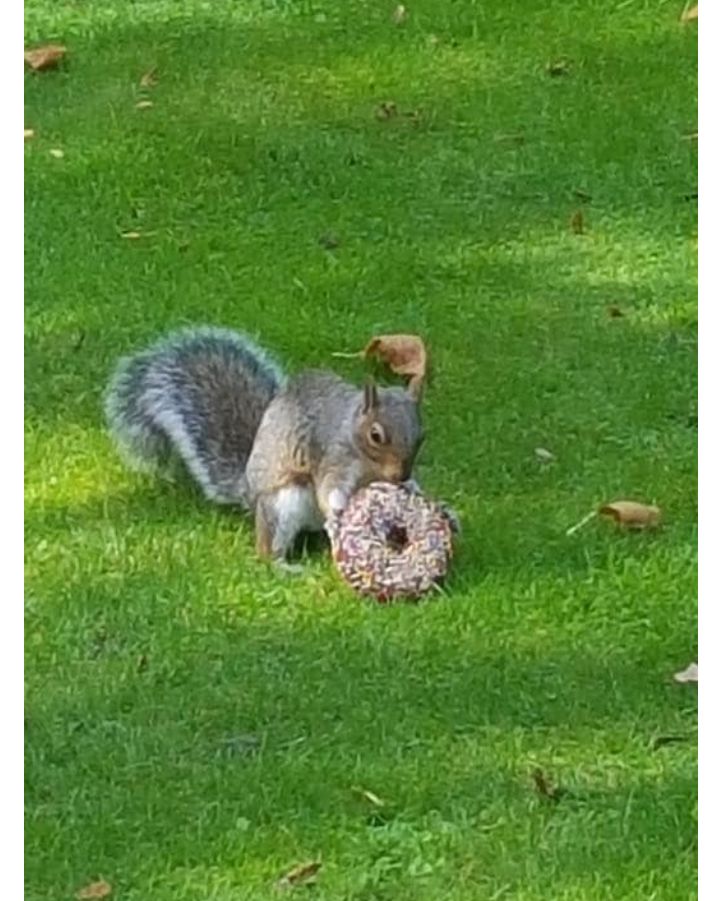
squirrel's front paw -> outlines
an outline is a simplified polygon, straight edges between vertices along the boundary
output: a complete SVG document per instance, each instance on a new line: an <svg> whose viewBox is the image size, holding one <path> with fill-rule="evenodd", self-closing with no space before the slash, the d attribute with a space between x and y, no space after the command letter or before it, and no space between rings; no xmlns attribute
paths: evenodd
<svg viewBox="0 0 720 901"><path fill-rule="evenodd" d="M331 513L331 515L336 517L341 515L347 506L349 499L348 494L340 489L333 489L328 496L328 502Z"/></svg>

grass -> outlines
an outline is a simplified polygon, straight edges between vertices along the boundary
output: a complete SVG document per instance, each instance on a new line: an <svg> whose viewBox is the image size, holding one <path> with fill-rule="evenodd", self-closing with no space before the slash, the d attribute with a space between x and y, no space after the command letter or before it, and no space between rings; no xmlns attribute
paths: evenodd
<svg viewBox="0 0 720 901"><path fill-rule="evenodd" d="M696 694L670 677L696 656L696 205L695 146L682 137L696 128L696 25L680 26L677 2L414 0L403 27L391 24L392 4L347 0L27 1L26 45L59 40L69 47L64 70L26 77L26 125L37 132L26 144L26 898L65 899L94 879L105 878L119 901L233 901L271 898L279 875L304 859L324 862L312 898L354 901L681 899L696 897ZM251 525L242 517L210 508L188 486L160 484L124 471L103 430L100 395L116 357L172 328L200 321L247 328L287 361L289 369L328 364L359 381L359 363L331 359L331 351L357 349L376 332L420 332L431 346L435 372L424 409L428 433L419 472L428 490L457 507L466 530L446 595L424 605L385 607L359 602L343 589L323 552L308 555L306 576L281 581L253 558ZM657 534L623 534L599 520L567 539L565 530L596 504L622 497L659 503L666 523ZM536 795L529 777L539 766L570 792L556 804ZM568 74L550 77L544 67L560 57L571 61ZM583 208L586 234L573 234L568 220ZM159 83L141 91L139 77L155 65ZM382 122L376 107L391 100L400 114ZM387 804L377 811L356 789L377 793ZM533 455L539 445L557 458L544 466ZM685 739L652 750L658 734ZM319 240L331 231L341 244L327 251Z"/></svg>

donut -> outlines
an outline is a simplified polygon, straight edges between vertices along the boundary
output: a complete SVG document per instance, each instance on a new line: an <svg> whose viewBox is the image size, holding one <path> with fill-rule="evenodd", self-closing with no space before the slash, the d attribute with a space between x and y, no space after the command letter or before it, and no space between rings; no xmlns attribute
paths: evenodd
<svg viewBox="0 0 720 901"><path fill-rule="evenodd" d="M417 599L438 586L447 574L453 551L451 519L440 505L401 485L379 482L358 490L352 497L343 512L329 521L326 526L330 539L333 560L342 578L360 595L372 597L382 603L397 599Z"/></svg>

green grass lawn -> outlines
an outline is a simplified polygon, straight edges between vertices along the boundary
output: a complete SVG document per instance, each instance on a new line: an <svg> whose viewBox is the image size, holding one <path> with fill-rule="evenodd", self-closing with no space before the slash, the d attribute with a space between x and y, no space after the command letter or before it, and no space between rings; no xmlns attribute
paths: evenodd
<svg viewBox="0 0 720 901"><path fill-rule="evenodd" d="M402 27L392 24L393 3L364 0L27 0L26 45L58 40L69 48L65 69L26 77L26 249L26 898L56 901L103 877L118 901L236 901L272 898L278 877L303 860L322 860L316 886L290 892L319 901L688 899L696 896L696 691L671 680L696 649L696 147L697 25L680 25L681 2L414 0ZM125 471L104 432L100 395L116 358L173 327L207 322L250 330L294 369L328 365L359 382L363 366L330 353L360 348L374 334L398 331L424 335L435 364L424 411L428 435L418 472L427 490L458 508L465 530L447 592L426 604L385 607L359 601L343 588L324 551L309 552L305 576L282 580L254 558L251 524L240 515L211 508L187 485L153 481ZM601 519L567 538L564 531L595 505L622 497L659 504L666 523L656 534L623 534ZM556 804L538 795L529 776L536 766L569 791ZM139 79L157 66L157 85L142 90ZM584 235L569 228L577 209L584 211ZM379 810L356 789L372 791L387 803ZM546 65L564 58L567 71L551 77ZM538 462L536 447L552 450L555 462ZM397 115L378 115L381 103L395 103ZM653 749L657 735L682 739Z"/></svg>

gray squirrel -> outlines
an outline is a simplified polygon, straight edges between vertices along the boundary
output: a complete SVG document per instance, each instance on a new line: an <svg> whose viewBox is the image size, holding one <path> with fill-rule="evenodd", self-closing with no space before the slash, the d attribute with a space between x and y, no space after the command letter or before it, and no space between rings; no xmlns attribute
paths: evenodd
<svg viewBox="0 0 720 901"><path fill-rule="evenodd" d="M405 482L415 487L411 471L422 439L419 390L395 387L379 388L370 383L359 389L330 372L309 370L288 379L271 356L244 334L225 329L205 327L175 332L147 349L121 359L105 395L105 413L112 436L126 460L137 468L155 470L179 456L208 499L221 504L241 505L255 514L256 548L259 555L283 563L300 532L322 530L328 518L342 512L355 490L374 481Z"/></svg>

